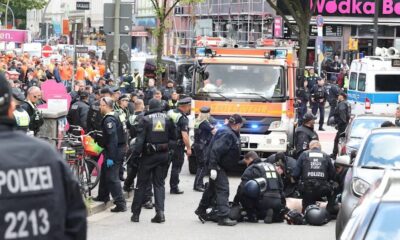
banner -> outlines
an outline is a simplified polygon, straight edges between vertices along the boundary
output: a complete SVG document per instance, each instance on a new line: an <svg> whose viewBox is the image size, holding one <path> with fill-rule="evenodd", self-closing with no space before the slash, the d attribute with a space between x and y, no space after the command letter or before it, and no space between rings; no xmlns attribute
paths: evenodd
<svg viewBox="0 0 400 240"><path fill-rule="evenodd" d="M10 42L21 43L25 43L28 39L28 35L26 30L0 30L0 42Z"/></svg>

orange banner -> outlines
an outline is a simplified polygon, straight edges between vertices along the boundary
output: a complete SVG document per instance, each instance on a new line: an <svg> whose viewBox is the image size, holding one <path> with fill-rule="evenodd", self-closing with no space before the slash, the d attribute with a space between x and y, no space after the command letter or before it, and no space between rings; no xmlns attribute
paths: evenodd
<svg viewBox="0 0 400 240"><path fill-rule="evenodd" d="M249 102L225 102L207 101L203 101L195 100L195 108L194 110L197 115L201 107L207 106L211 108L211 115L225 115L240 114L244 116L273 116L280 117L282 114L282 103L263 103L255 102L257 103Z"/></svg>
<svg viewBox="0 0 400 240"><path fill-rule="evenodd" d="M62 34L65 35L69 35L69 20L67 19L63 19L62 24Z"/></svg>

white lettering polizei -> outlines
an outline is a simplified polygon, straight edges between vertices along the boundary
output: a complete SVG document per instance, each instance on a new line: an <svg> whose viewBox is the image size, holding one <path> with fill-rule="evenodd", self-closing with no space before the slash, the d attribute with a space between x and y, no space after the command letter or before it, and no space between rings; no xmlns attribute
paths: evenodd
<svg viewBox="0 0 400 240"><path fill-rule="evenodd" d="M43 166L41 167L35 167L23 169L12 169L1 171L0 169L0 196L6 192L9 192L10 194L14 194L30 192L53 189L53 181L51 169L49 166Z"/></svg>

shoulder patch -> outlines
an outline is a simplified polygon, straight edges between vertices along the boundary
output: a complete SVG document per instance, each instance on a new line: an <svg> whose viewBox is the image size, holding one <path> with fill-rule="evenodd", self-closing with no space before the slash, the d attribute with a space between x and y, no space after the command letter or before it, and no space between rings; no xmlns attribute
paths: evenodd
<svg viewBox="0 0 400 240"><path fill-rule="evenodd" d="M113 124L114 123L110 122L108 123L107 124L107 128L112 129L113 128Z"/></svg>

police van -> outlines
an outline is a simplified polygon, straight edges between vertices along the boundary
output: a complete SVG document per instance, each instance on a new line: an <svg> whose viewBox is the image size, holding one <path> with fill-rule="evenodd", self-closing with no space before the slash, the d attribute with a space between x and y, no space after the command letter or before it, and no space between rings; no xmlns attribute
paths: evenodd
<svg viewBox="0 0 400 240"><path fill-rule="evenodd" d="M352 113L356 115L369 113L376 114L394 114L398 105L400 102L400 55L398 50L394 48L377 48L376 53L377 56L371 56L356 60L353 60L350 69L348 95L348 100L351 105Z"/></svg>

